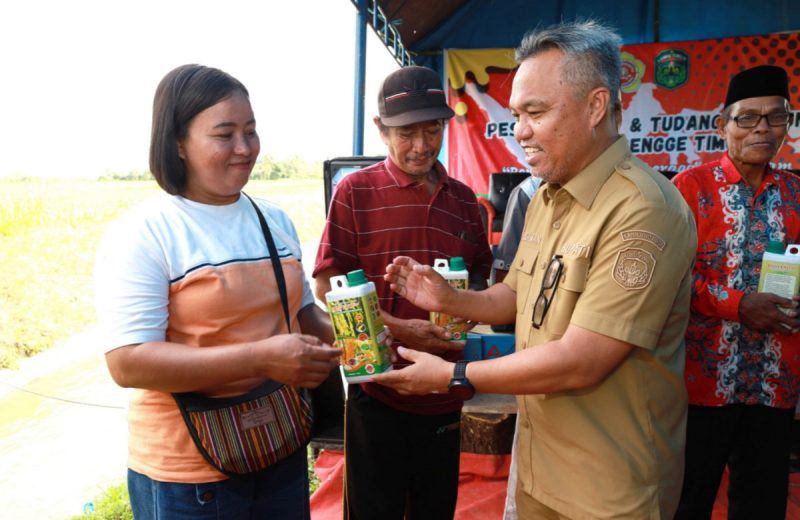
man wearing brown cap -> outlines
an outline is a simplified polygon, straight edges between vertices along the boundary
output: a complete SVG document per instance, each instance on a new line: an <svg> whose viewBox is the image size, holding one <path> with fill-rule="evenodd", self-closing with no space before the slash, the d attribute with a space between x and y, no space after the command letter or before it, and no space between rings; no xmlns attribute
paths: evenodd
<svg viewBox="0 0 800 520"><path fill-rule="evenodd" d="M692 307L686 339L686 363L685 378L689 396L685 477L677 519L710 519L724 467L729 467L728 519L784 519L786 508L792 421L800 387L800 322L797 318L798 298L789 299L767 292L757 292L763 253L770 240L786 244L800 243L800 178L769 166L785 140L790 114L787 72L776 66L757 66L732 76L717 129L727 145L727 153L720 159L683 172L672 179L696 215L699 243L693 275Z"/></svg>
<svg viewBox="0 0 800 520"><path fill-rule="evenodd" d="M451 342L446 330L430 323L428 313L394 294L383 279L386 265L398 254L412 254L432 263L437 258L463 257L474 286L485 286L492 260L474 192L464 184L449 177L437 158L442 145L446 121L455 114L447 105L441 82L434 70L410 65L386 76L379 93L379 115L374 121L389 152L386 160L344 177L335 190L317 256L314 272L317 296L322 299L330 287L330 277L363 268L368 279L375 283L385 324L390 328L396 343L454 360L463 358L463 343ZM345 519L452 519L455 510L460 452L460 399L450 395L407 396L375 384L349 385L346 409L345 456L346 460Z"/></svg>

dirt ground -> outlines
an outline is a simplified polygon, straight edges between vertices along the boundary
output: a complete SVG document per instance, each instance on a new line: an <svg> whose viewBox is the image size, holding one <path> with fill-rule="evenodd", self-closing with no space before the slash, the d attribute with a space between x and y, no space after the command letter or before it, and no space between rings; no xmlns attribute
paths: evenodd
<svg viewBox="0 0 800 520"><path fill-rule="evenodd" d="M23 361L19 370L0 370L0 500L0 518L12 520L61 520L82 514L86 503L92 501L107 486L124 481L126 473L127 439L126 411L128 391L117 386L108 375L101 349L91 331L72 337L67 341L33 358Z"/></svg>

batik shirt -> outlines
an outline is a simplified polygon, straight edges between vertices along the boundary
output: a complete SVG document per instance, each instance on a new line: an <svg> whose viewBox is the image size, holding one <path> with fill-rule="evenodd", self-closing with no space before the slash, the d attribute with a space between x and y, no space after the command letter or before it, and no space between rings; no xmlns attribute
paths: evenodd
<svg viewBox="0 0 800 520"><path fill-rule="evenodd" d="M754 191L726 154L722 159L685 171L673 179L694 213L698 228L698 248L693 276L692 306L686 341L686 363L685 378L691 404L710 406L733 404L763 405L780 408L790 408L796 405L800 383L800 336L758 332L740 323L738 308L742 297L757 291L763 253L769 241L779 241L785 244L800 243L800 177L768 167L761 185Z"/></svg>

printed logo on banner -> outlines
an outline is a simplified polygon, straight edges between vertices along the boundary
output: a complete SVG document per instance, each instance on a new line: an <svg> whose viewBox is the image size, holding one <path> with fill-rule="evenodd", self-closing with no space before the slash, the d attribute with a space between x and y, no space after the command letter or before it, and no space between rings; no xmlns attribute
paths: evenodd
<svg viewBox="0 0 800 520"><path fill-rule="evenodd" d="M635 92L639 87L645 72L645 64L630 53L622 51L621 56L622 65L621 88L622 92L627 93Z"/></svg>
<svg viewBox="0 0 800 520"><path fill-rule="evenodd" d="M685 84L688 78L689 59L687 53L681 50L675 49L669 49L658 54L655 59L655 81L657 85L669 89L675 89Z"/></svg>

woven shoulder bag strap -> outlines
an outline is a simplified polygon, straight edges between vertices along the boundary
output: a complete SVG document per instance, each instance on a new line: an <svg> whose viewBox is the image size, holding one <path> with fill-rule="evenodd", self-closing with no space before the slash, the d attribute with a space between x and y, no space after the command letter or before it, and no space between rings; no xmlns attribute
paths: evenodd
<svg viewBox="0 0 800 520"><path fill-rule="evenodd" d="M264 216L258 206L250 196L242 192L252 205L257 214L264 238L267 244L282 304L287 325L287 331L291 334L291 327L287 293L285 280L281 264L274 241Z"/></svg>

